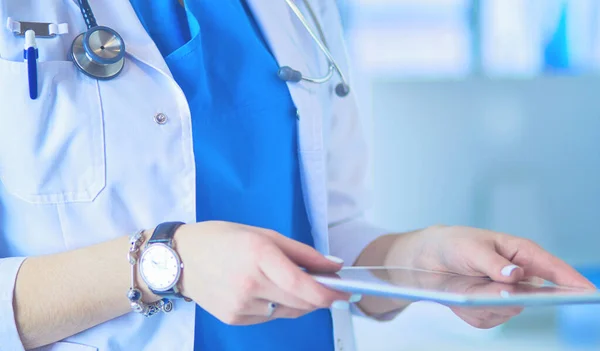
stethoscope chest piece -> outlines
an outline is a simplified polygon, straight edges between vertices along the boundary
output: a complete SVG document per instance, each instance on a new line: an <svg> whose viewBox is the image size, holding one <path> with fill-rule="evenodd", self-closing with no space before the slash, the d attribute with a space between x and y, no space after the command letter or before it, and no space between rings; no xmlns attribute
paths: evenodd
<svg viewBox="0 0 600 351"><path fill-rule="evenodd" d="M80 7L88 28L86 32L81 34L76 37L72 44L71 51L71 58L79 70L85 74L93 78L103 80L108 80L117 76L123 70L125 59L125 45L123 39L117 32L110 28L97 25L95 18L87 0L78 0Z"/></svg>
<svg viewBox="0 0 600 351"><path fill-rule="evenodd" d="M73 42L71 53L73 61L82 72L95 79L108 80L117 76L123 69L125 60L124 55L124 51L115 51L113 47L103 45L103 42L114 45L114 41L118 40L123 43L121 38L115 39L111 39L102 33L102 27L97 27L91 30L100 29L93 32L98 34L88 32L78 35ZM99 39L109 39L106 41ZM86 51L86 46L90 48Z"/></svg>

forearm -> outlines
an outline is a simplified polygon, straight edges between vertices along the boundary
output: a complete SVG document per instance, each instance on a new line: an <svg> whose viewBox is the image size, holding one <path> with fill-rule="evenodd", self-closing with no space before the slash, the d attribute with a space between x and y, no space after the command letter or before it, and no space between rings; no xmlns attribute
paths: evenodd
<svg viewBox="0 0 600 351"><path fill-rule="evenodd" d="M130 285L130 266L125 256L129 246L127 237L122 237L112 241L81 249L53 255L28 258L22 265L17 278L14 297L15 317L21 339L27 349L43 346L60 340L127 313L130 309L126 293ZM149 297L151 293L143 288L144 297ZM142 289L144 284L137 284Z"/></svg>

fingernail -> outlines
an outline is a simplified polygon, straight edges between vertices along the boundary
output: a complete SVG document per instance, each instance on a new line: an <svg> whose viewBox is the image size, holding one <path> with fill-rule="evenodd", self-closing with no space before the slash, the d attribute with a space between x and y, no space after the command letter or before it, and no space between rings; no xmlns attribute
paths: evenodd
<svg viewBox="0 0 600 351"><path fill-rule="evenodd" d="M353 294L348 301L350 303L356 303L362 300L362 295L360 294Z"/></svg>
<svg viewBox="0 0 600 351"><path fill-rule="evenodd" d="M340 258L335 256L327 255L325 258L335 263L339 264L343 264L344 262L344 260Z"/></svg>
<svg viewBox="0 0 600 351"><path fill-rule="evenodd" d="M516 265L508 265L501 270L501 274L506 277L510 277L514 270L518 268L520 268Z"/></svg>
<svg viewBox="0 0 600 351"><path fill-rule="evenodd" d="M336 309L342 310L346 310L350 308L350 304L348 301L344 301L340 300L338 301L334 301L332 305L331 304L331 308Z"/></svg>

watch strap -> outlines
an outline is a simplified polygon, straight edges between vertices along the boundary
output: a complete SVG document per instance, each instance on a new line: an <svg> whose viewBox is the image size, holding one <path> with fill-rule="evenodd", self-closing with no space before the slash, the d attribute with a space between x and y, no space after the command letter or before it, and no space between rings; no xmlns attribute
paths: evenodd
<svg viewBox="0 0 600 351"><path fill-rule="evenodd" d="M164 298L171 299L183 299L187 301L189 301L189 299L181 294L176 285L175 287L167 291L161 291L163 292L155 291L150 288L150 289L154 294Z"/></svg>
<svg viewBox="0 0 600 351"><path fill-rule="evenodd" d="M158 225L155 229L151 237L148 242L148 245L159 243L168 244L166 245L172 246L172 241L176 231L180 226L184 224L183 222L166 222Z"/></svg>

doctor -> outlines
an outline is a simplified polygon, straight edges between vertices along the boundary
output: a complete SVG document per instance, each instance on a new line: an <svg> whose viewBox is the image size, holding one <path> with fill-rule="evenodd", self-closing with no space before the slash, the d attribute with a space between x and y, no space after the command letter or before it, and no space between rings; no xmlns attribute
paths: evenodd
<svg viewBox="0 0 600 351"><path fill-rule="evenodd" d="M507 235L472 228L437 226L405 234L391 234L364 221L366 152L348 72L337 9L333 1L241 0L152 0L88 0L98 25L112 28L117 33L105 47L103 33L75 38L88 30L77 0L6 0L0 7L0 19L68 24L68 31L51 38L38 38L38 99L31 100L23 55L23 38L3 29L0 36L0 351L15 351L45 346L44 350L353 350L354 344L347 301L360 298L323 288L297 266L328 272L338 271L342 265L404 265L481 276L509 283L534 276L573 286L592 286L574 270L533 243ZM73 62L93 59L119 65L110 79L99 79ZM81 50L84 40L97 49L94 54L72 57L71 50ZM321 77L330 70L333 76L320 82L298 81L300 77Z"/></svg>

